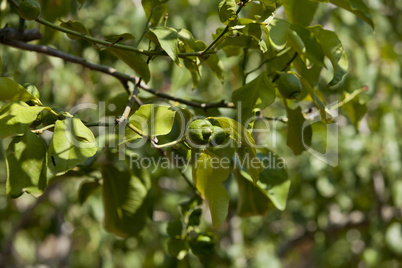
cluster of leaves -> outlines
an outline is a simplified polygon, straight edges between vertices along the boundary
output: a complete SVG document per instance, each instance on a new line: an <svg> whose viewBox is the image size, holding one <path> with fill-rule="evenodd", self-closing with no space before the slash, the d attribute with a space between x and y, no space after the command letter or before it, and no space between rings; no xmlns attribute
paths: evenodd
<svg viewBox="0 0 402 268"><path fill-rule="evenodd" d="M130 44L135 38L130 32L106 37L104 42L92 37L89 30L79 21L63 21L54 29L65 32L72 40L86 40L91 42L97 50L109 52L132 68L145 83L153 82L149 64L157 58L167 56L179 67L185 67L190 73L194 89L199 85L204 63L223 83L225 74L222 59L241 55L246 63L248 53L255 53L261 60L250 73L242 68L242 85L232 92L232 100L239 110L237 121L228 117L208 116L210 120L230 133L230 140L236 145L232 148L206 147L192 150L192 174L194 185L209 206L213 227L218 227L224 222L228 214L230 199L224 184L232 172L238 186L237 213L242 216L264 215L270 208L271 201L278 210L285 210L290 183L284 168L266 167L258 160L268 156L272 157L272 152L265 148L256 151L251 133L259 118L248 119L256 113L277 104L277 99L282 99L287 116L287 144L296 155L301 154L312 141L312 127L304 127L307 120L302 108L307 105L316 107L323 124L332 123L332 116L324 98L335 91L342 94L341 106L357 126L365 111L365 105L357 95L342 91L342 83L348 67L345 51L336 33L325 29L320 25L310 26L319 2L330 3L349 11L373 26L368 9L361 0L308 1L283 1L284 8L289 20L276 18L276 9L282 5L281 1L268 0L237 3L233 0L223 0L218 7L219 20L226 26L217 29L213 36L214 41L209 47L205 42L196 39L190 31L166 26L165 13L167 9L167 2L143 0L142 4L149 23L144 35L149 41L149 50L142 50ZM101 170L101 180L93 179L81 184L79 195L82 203L101 186L105 215L104 226L109 231L119 236L126 237L136 235L143 229L152 210L152 185L147 170L131 168L126 153L126 164L117 164L117 151L109 148L107 152L96 146L96 138L85 121L75 116L44 106L39 98L11 79L0 78L0 101L9 101L0 110L1 138L15 135L7 150L7 164L8 170L7 193L16 198L26 191L38 197L48 184L49 170L54 176L67 175L71 169L85 175ZM119 143L143 140L152 143L156 137L159 141L174 142L172 133L185 131L186 125L177 125L177 112L188 114L188 120L195 114L194 110L158 104L146 104L138 107L128 119L129 126L123 129L124 135L122 141L117 133ZM189 248L206 263L213 253L214 244L212 235L198 228L201 212L200 199L196 198L182 206L182 217L168 225L169 238L168 252L179 259L184 258ZM296 99L288 99L278 87L280 77L290 73L297 79L301 86L301 91ZM233 159L228 168L214 168L213 162L224 157ZM54 131L48 145L37 135L47 130ZM324 84L322 74L330 61L332 73ZM248 161L260 163L250 169ZM246 10L246 17L239 17L240 10ZM41 18L37 21L49 26L48 22ZM291 64L294 68L292 72L287 72ZM52 22L56 18L45 18Z"/></svg>

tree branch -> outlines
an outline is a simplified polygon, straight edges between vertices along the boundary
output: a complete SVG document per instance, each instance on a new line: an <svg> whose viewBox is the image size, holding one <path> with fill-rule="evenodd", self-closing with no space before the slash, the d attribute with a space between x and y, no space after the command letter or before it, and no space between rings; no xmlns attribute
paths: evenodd
<svg viewBox="0 0 402 268"><path fill-rule="evenodd" d="M11 40L7 38L3 38L4 28L0 32L1 40L0 38L0 43L20 49L29 51L33 51L51 56L60 58L66 61L74 63L79 64L92 70L101 72L108 75L112 76L118 79L123 82L131 82L134 84L138 84L139 78L135 76L120 72L113 68L108 66L93 63L82 58L48 47L48 46L28 44L24 42L16 40ZM147 86L143 83L139 83L138 87L158 97L169 100L181 103L192 107L204 109L215 108L229 108L234 109L235 107L233 103L229 103L224 100L218 102L204 103L200 103L179 98L170 95L162 92L160 92Z"/></svg>
<svg viewBox="0 0 402 268"><path fill-rule="evenodd" d="M157 51L152 51L140 49L132 46L117 44L89 36L85 33L81 33L61 26L57 25L39 17L36 21L41 24L59 31L75 36L93 43L101 44L107 47L113 46L113 47L122 49L149 56L156 56L160 55L163 56L167 56L167 53L164 51L159 52ZM178 57L182 57L195 56L201 57L200 52L188 52L186 53L178 53ZM210 52L211 55L216 52Z"/></svg>

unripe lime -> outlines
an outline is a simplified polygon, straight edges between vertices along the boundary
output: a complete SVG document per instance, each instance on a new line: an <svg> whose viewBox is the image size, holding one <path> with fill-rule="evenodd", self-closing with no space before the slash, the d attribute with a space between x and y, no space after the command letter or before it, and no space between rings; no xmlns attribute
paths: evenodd
<svg viewBox="0 0 402 268"><path fill-rule="evenodd" d="M40 16L41 12L41 7L39 3L34 0L22 0L22 2L20 4L18 9L20 16L26 20L34 20L38 18Z"/></svg>
<svg viewBox="0 0 402 268"><path fill-rule="evenodd" d="M190 160L191 156L191 150L188 149L185 145L181 144L176 144L166 149L166 155L169 159L174 165L179 167L183 166Z"/></svg>
<svg viewBox="0 0 402 268"><path fill-rule="evenodd" d="M34 85L30 83L25 83L23 86L30 94L39 99L40 98L40 94L38 90L35 85Z"/></svg>
<svg viewBox="0 0 402 268"><path fill-rule="evenodd" d="M187 130L190 145L204 145L208 144L211 135L213 131L212 130L212 125L208 120L202 119L198 119L191 122Z"/></svg>
<svg viewBox="0 0 402 268"><path fill-rule="evenodd" d="M291 73L285 73L280 76L276 83L279 91L282 95L284 97L289 99L293 99L297 98L300 94L302 90L302 86L300 81L298 77L295 75Z"/></svg>
<svg viewBox="0 0 402 268"><path fill-rule="evenodd" d="M217 126L213 126L212 129L212 134L209 141L210 145L213 146L219 145L225 142L226 138L230 135L226 132L222 129L223 128Z"/></svg>

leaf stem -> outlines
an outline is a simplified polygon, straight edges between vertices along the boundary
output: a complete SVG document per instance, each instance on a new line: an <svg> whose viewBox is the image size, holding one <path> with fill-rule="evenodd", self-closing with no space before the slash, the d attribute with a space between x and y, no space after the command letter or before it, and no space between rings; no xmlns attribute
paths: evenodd
<svg viewBox="0 0 402 268"><path fill-rule="evenodd" d="M32 130L33 133L37 134L41 134L45 131L54 127L55 125L56 124L51 124L44 127L39 129Z"/></svg>

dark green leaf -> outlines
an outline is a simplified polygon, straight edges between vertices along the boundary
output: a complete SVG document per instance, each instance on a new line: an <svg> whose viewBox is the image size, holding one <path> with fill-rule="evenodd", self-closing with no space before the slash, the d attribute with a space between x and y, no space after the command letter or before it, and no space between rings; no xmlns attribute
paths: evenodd
<svg viewBox="0 0 402 268"><path fill-rule="evenodd" d="M96 153L97 149L94 136L90 129L84 125L80 119L71 117L64 120L57 120L55 124L54 134L49 146L48 157L48 166L51 172L56 175L60 175L65 173L76 166L82 164Z"/></svg>
<svg viewBox="0 0 402 268"><path fill-rule="evenodd" d="M198 226L200 223L200 218L202 214L202 210L201 208L197 208L193 210L188 218L188 226Z"/></svg>
<svg viewBox="0 0 402 268"><path fill-rule="evenodd" d="M236 169L234 173L238 185L239 193L238 192L237 214L242 217L246 217L265 214L269 208L269 198L263 194L261 190L255 186L251 178L250 177L250 181L241 175L240 170Z"/></svg>
<svg viewBox="0 0 402 268"><path fill-rule="evenodd" d="M346 60L347 64L347 58L345 52L341 43L338 37L334 32L323 29L321 25L316 25L318 26L310 27L311 30L315 35L321 44L324 52L325 56L328 57L332 64L334 71L334 75L332 81L328 84L332 85L330 86L335 85L341 81L343 76L347 72L343 67L342 70L338 70L338 64L343 56Z"/></svg>
<svg viewBox="0 0 402 268"><path fill-rule="evenodd" d="M317 9L318 5L318 4L309 0L286 0L283 4L286 14L289 19L290 22L294 24L299 24L303 26L306 26L311 25L310 24L313 19Z"/></svg>
<svg viewBox="0 0 402 268"><path fill-rule="evenodd" d="M300 25L296 24L292 24L290 27L291 30L289 36L291 42L293 47L299 54L305 62L307 67L311 67L312 64L315 64L319 66L325 66L324 61L323 63L324 57L324 52L322 47L313 32L306 28ZM296 33L298 37L295 37L292 31ZM299 44L301 40L302 44Z"/></svg>
<svg viewBox="0 0 402 268"><path fill-rule="evenodd" d="M118 236L125 237L136 235L145 227L148 212L150 205L148 192L150 188L145 185L139 178L133 175L128 171L120 171L116 168L110 165L102 167L103 184L102 191L105 217L104 220L104 225L106 230Z"/></svg>
<svg viewBox="0 0 402 268"><path fill-rule="evenodd" d="M5 105L0 109L0 138L2 138L13 135L19 135L24 134L29 127L36 119L39 113L46 108L44 107L33 106L29 106L23 102L12 102Z"/></svg>
<svg viewBox="0 0 402 268"><path fill-rule="evenodd" d="M180 218L178 218L174 221L170 221L168 224L167 229L167 234L172 238L180 238L182 234L183 228L182 222Z"/></svg>
<svg viewBox="0 0 402 268"><path fill-rule="evenodd" d="M237 108L241 110L242 122L246 122L252 114L253 109L257 107L263 109L269 106L275 101L276 95L274 86L265 71L256 78L242 87L234 91L232 95L232 101L236 104Z"/></svg>
<svg viewBox="0 0 402 268"><path fill-rule="evenodd" d="M143 56L137 53L130 51L113 47L108 47L106 50L110 52L115 56L124 62L135 71L137 72L139 76L143 79L145 83L148 83L151 77L149 68L147 63L143 58Z"/></svg>
<svg viewBox="0 0 402 268"><path fill-rule="evenodd" d="M170 255L178 259L178 260L182 260L187 254L189 249L189 246L187 241L182 239L178 239L170 238L167 242L167 248Z"/></svg>
<svg viewBox="0 0 402 268"><path fill-rule="evenodd" d="M64 22L62 21L60 25L61 26L68 29L81 33L84 36L90 36L90 34L87 28L81 23L77 21L73 21L69 20L70 21ZM75 40L82 39L79 37L74 35L68 34L66 35L71 39Z"/></svg>
<svg viewBox="0 0 402 268"><path fill-rule="evenodd" d="M269 28L269 40L271 44L275 49L280 50L284 48L285 48L286 44L287 44L289 28L291 24L288 21L279 19L275 19L270 23Z"/></svg>
<svg viewBox="0 0 402 268"><path fill-rule="evenodd" d="M11 142L6 152L7 175L8 174L6 187L6 191L11 197L15 198L23 194L23 192L27 192L37 197L42 194L47 184L46 167L46 145L42 139L28 130L22 137L15 137Z"/></svg>
<svg viewBox="0 0 402 268"><path fill-rule="evenodd" d="M298 155L305 151L307 146L311 145L312 132L311 125L303 125L306 121L303 115L300 106L293 110L287 107L288 124L287 145L293 150L294 154Z"/></svg>
<svg viewBox="0 0 402 268"><path fill-rule="evenodd" d="M101 186L98 181L85 181L81 183L81 184L78 191L78 199L80 204L82 205L91 195L95 193L97 189Z"/></svg>
<svg viewBox="0 0 402 268"><path fill-rule="evenodd" d="M115 42L121 42L135 39L135 36L130 33L122 33L124 34L116 35L112 35L106 36L106 41L114 43Z"/></svg>

